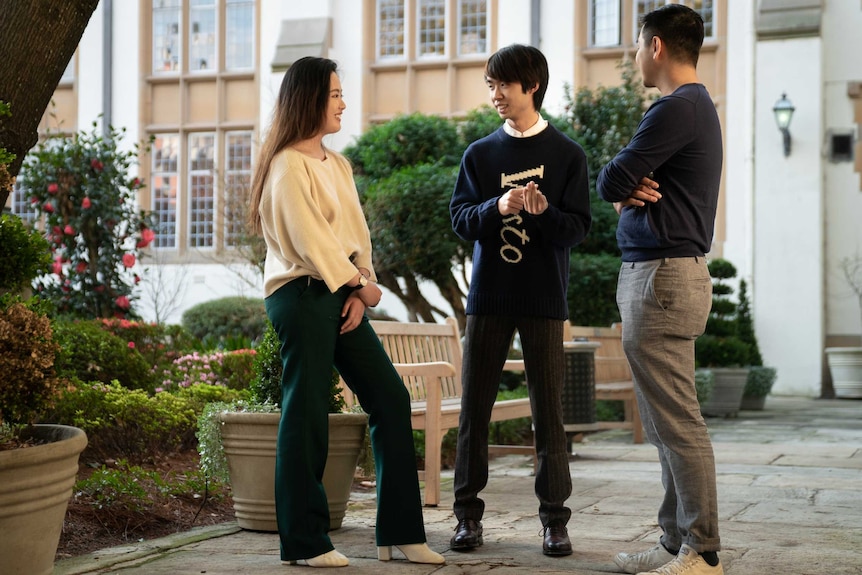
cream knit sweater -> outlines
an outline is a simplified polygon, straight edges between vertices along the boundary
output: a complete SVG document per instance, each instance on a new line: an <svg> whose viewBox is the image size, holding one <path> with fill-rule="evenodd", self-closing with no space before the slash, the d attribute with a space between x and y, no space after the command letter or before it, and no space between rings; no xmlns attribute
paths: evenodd
<svg viewBox="0 0 862 575"><path fill-rule="evenodd" d="M332 293L354 278L359 267L367 268L375 281L372 263L370 234L362 211L349 162L340 154L327 149L327 159L322 161L305 155L292 149L284 149L273 158L259 208L267 251L264 273L264 297L268 297L283 285L294 279L305 276L324 281Z"/></svg>

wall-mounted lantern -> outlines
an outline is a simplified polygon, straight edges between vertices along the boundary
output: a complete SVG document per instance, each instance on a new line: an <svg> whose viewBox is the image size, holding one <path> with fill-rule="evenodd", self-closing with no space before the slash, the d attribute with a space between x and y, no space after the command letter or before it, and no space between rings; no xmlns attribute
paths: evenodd
<svg viewBox="0 0 862 575"><path fill-rule="evenodd" d="M783 136L784 150L784 155L789 156L791 149L791 137L789 131L789 127L795 108L791 102L787 98L785 93L783 93L781 99L777 101L773 107L773 111L777 125Z"/></svg>

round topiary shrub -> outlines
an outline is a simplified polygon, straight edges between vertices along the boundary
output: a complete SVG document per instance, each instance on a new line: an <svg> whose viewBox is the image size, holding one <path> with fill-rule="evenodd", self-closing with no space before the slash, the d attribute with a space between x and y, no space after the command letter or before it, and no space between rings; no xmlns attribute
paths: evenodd
<svg viewBox="0 0 862 575"><path fill-rule="evenodd" d="M18 216L4 213L0 215L0 292L7 290L14 293L29 287L32 280L36 277L49 271L51 265L50 246L41 233L28 227Z"/></svg>
<svg viewBox="0 0 862 575"><path fill-rule="evenodd" d="M620 265L619 255L609 254L596 254L573 252L570 259L569 281L567 298L570 322L575 325L594 326L609 326L621 320L616 300L616 291Z"/></svg>
<svg viewBox="0 0 862 575"><path fill-rule="evenodd" d="M107 384L115 380L128 389L143 389L152 393L155 385L155 377L152 367L130 343L104 330L98 320L71 320L61 319L54 322L54 338L60 347L55 364L58 376L67 379L83 381L97 381Z"/></svg>
<svg viewBox="0 0 862 575"><path fill-rule="evenodd" d="M197 304L185 311L182 317L182 326L190 333L203 342L205 348L214 349L234 349L251 347L251 343L260 339L268 326L263 299L238 296L231 296Z"/></svg>

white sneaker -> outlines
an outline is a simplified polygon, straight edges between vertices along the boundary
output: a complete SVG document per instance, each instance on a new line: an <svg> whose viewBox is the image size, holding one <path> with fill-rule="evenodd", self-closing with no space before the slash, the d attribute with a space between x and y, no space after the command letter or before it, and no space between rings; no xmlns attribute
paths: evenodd
<svg viewBox="0 0 862 575"><path fill-rule="evenodd" d="M639 575L724 575L723 568L720 563L715 566L711 566L704 560L702 556L692 549L689 545L683 544L678 555L670 562L656 569L646 572L639 573Z"/></svg>
<svg viewBox="0 0 862 575"><path fill-rule="evenodd" d="M614 557L615 564L625 573L634 574L660 567L668 563L676 557L666 550L661 544L658 544L647 550L636 553L629 554L621 552Z"/></svg>

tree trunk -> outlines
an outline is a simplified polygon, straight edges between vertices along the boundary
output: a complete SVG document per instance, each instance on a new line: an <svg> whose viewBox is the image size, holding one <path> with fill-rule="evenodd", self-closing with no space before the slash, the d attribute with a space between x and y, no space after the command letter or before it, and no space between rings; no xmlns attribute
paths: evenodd
<svg viewBox="0 0 862 575"><path fill-rule="evenodd" d="M458 322L460 333L463 334L466 329L466 314L464 302L464 295L457 283L454 276L450 274L441 281L435 282L442 295L452 308L454 316Z"/></svg>
<svg viewBox="0 0 862 575"><path fill-rule="evenodd" d="M422 321L428 323L436 323L434 313L435 309L422 294L415 277L411 275L404 276L405 290L400 284L397 277L390 272L382 271L377 272L379 283L388 289L399 298L403 305L407 308L408 316L408 321Z"/></svg>
<svg viewBox="0 0 862 575"><path fill-rule="evenodd" d="M38 141L38 126L68 63L71 59L90 19L98 4L98 0L0 0L0 99L11 106L11 117L0 117L0 147L17 156L8 169L12 176L17 175L25 155ZM0 190L0 206L4 206L8 197L8 191Z"/></svg>

